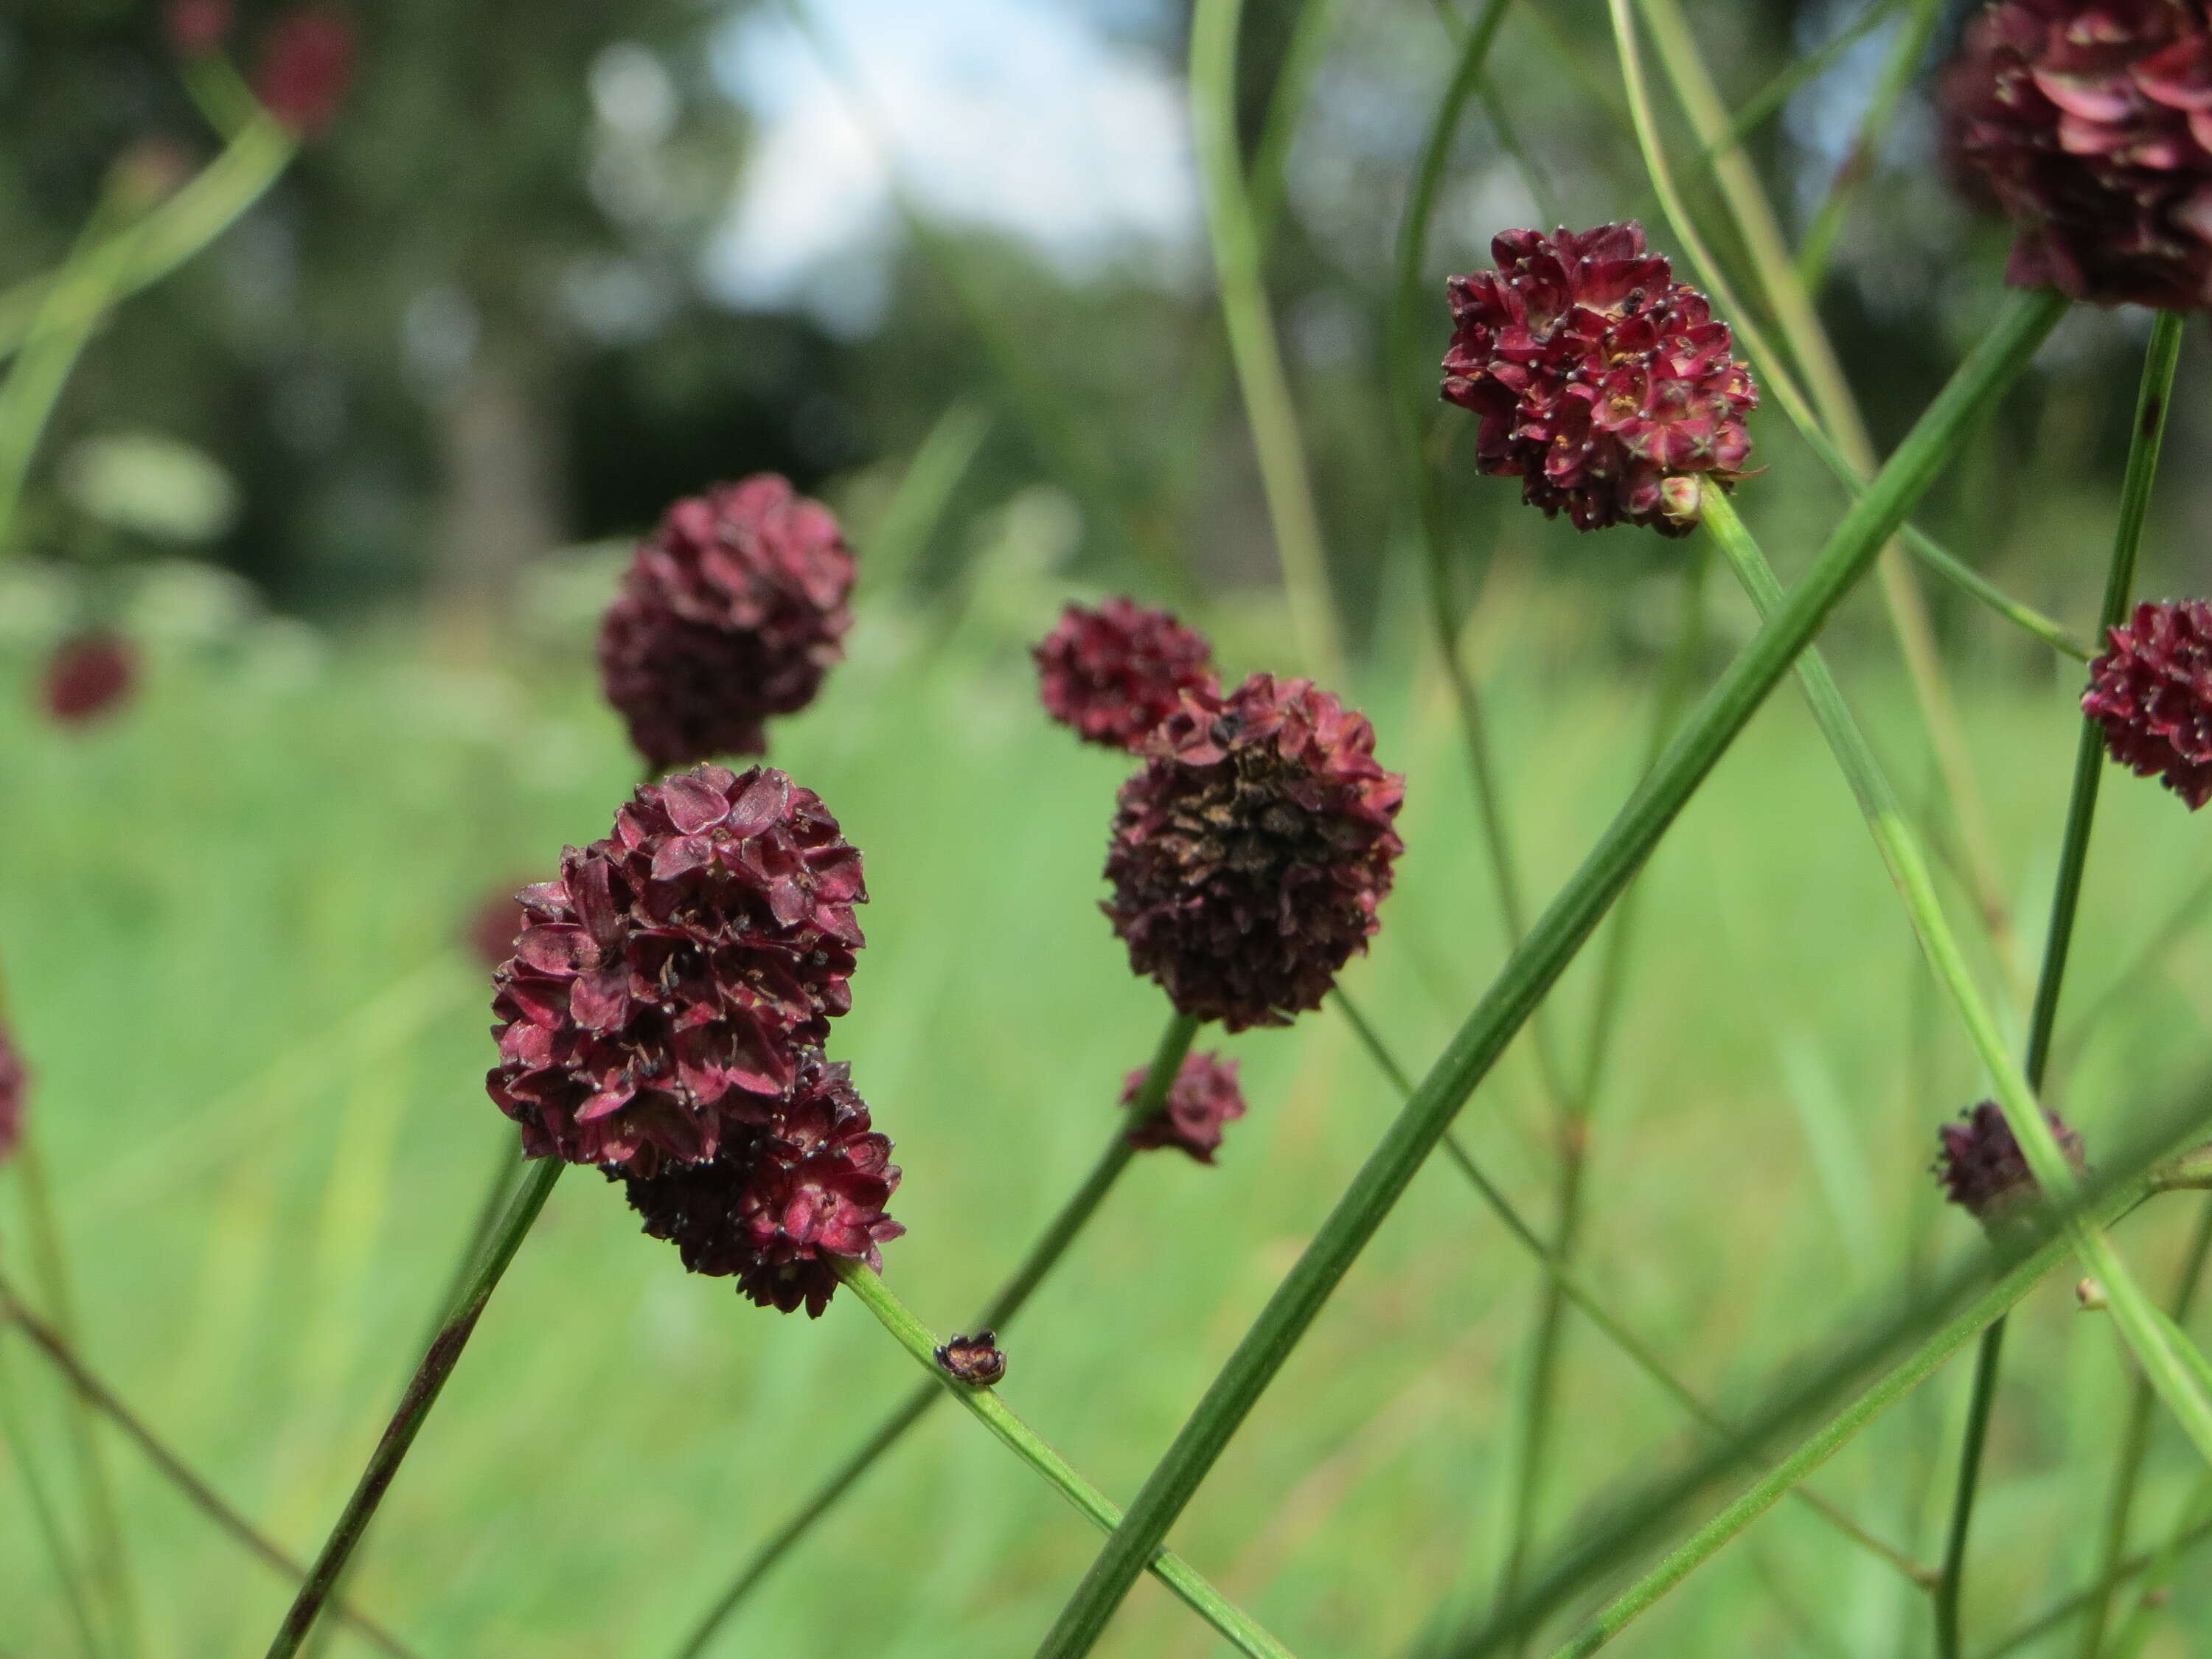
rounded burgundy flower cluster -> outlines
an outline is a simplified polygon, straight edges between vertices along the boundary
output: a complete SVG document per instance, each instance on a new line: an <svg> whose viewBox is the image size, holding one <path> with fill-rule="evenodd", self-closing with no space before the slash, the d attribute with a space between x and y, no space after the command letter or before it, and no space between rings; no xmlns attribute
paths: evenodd
<svg viewBox="0 0 2212 1659"><path fill-rule="evenodd" d="M1521 477L1524 500L1553 517L1563 509L1586 532L1626 522L1684 536L1697 524L1698 478L1730 488L1742 475L1751 447L1744 420L1759 399L1748 368L1732 356L1732 334L1698 291L1674 281L1668 259L1648 253L1642 227L1633 222L1604 225L1586 233L1509 231L1492 242L1497 268L1450 279L1449 291L1455 331L1443 366L1443 398L1480 416L1477 462L1486 474Z"/></svg>
<svg viewBox="0 0 2212 1659"><path fill-rule="evenodd" d="M2212 799L2212 607L2202 601L2138 605L2129 623L2109 630L2109 648L2091 664L2091 680L2081 702L2085 714L2100 722L2108 753L2142 777L2157 775L2194 811Z"/></svg>
<svg viewBox="0 0 2212 1659"><path fill-rule="evenodd" d="M664 1164L714 1158L728 1131L757 1126L793 1085L801 1052L821 1047L829 1019L850 1007L848 981L862 938L853 906L866 900L860 860L817 796L770 768L736 774L711 764L638 789L607 839L564 852L560 878L520 894L527 921L494 982L501 1060L487 1080L493 1100L521 1124L529 1152L653 1173Z"/></svg>
<svg viewBox="0 0 2212 1659"><path fill-rule="evenodd" d="M1069 604L1055 628L1033 649L1042 702L1048 714L1089 742L1128 750L1176 708L1182 693L1212 683L1212 648L1203 635L1181 623L1171 613L1141 606L1125 598L1112 598L1096 609Z"/></svg>
<svg viewBox="0 0 2212 1659"><path fill-rule="evenodd" d="M2212 43L2203 0L1998 0L1977 16L1942 86L1946 116L1961 159L1983 173L2019 231L2007 277L2019 286L2055 286L2076 300L2188 309L2212 304Z"/></svg>
<svg viewBox="0 0 2212 1659"><path fill-rule="evenodd" d="M283 126L302 138L319 137L333 122L350 83L355 59L355 35L345 16L334 9L301 7L277 19L266 40L253 83L258 100Z"/></svg>
<svg viewBox="0 0 2212 1659"><path fill-rule="evenodd" d="M841 658L855 564L833 514L774 474L760 474L678 501L667 509L656 532L638 547L619 595L602 623L598 651L605 695L624 717L635 747L655 767L669 768L715 757L765 752L764 719L797 712L813 700L827 670Z"/></svg>
<svg viewBox="0 0 2212 1659"><path fill-rule="evenodd" d="M1121 788L1104 872L1115 892L1102 906L1127 948L1133 971L1154 977L1185 1015L1220 1019L1230 1030L1287 1024L1296 1013L1318 1006L1346 960L1365 947L1403 844L1394 830L1404 781L1376 763L1370 722L1307 681L1258 674L1225 696L1212 686L1187 692L1178 709L1142 742L1146 765Z"/></svg>
<svg viewBox="0 0 2212 1659"><path fill-rule="evenodd" d="M675 1243L689 1271L736 1278L738 1290L760 1305L820 1316L837 1285L833 1257L859 1260L880 1269L880 1246L905 1231L884 1212L900 1177L887 1137L872 1130L869 1109L850 1085L848 1068L811 1051L801 1058L790 1086L752 1121L726 1134L715 1156L704 1162L666 1166L655 1175L612 1168L649 1236Z"/></svg>
<svg viewBox="0 0 2212 1659"><path fill-rule="evenodd" d="M20 1143L25 1099L28 1085L27 1073L5 1028L0 1026L0 1164L7 1162Z"/></svg>
<svg viewBox="0 0 2212 1659"><path fill-rule="evenodd" d="M2039 1189L2001 1109L1992 1101L1984 1101L1939 1130L1941 1147L1935 1171L1945 1187L1947 1200L1965 1208L1984 1224L1996 1224L2016 1215L2036 1199ZM2086 1171L2082 1139L2055 1113L2045 1108L2045 1116L2064 1155L2078 1176Z"/></svg>
<svg viewBox="0 0 2212 1659"><path fill-rule="evenodd" d="M126 638L101 629L74 635L59 645L46 664L41 680L41 700L47 716L57 724L70 726L88 723L120 708L129 699L139 682L139 653Z"/></svg>
<svg viewBox="0 0 2212 1659"><path fill-rule="evenodd" d="M1211 1164L1222 1141L1224 1124L1246 1115L1246 1104L1237 1081L1237 1061L1212 1054L1194 1053L1185 1058L1170 1085L1162 1109L1143 1121L1133 1124L1127 1134L1127 1144L1139 1150L1177 1146L1198 1162ZM1129 1073L1120 1101L1124 1110L1135 1107L1148 1072L1141 1066Z"/></svg>

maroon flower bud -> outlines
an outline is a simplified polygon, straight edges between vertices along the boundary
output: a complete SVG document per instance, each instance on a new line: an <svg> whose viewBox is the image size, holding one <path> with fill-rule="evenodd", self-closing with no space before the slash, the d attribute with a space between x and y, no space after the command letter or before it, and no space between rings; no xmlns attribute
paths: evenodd
<svg viewBox="0 0 2212 1659"><path fill-rule="evenodd" d="M2157 775L2194 811L2212 799L2212 608L2201 600L2137 605L2130 623L2109 630L2110 648L2091 664L2091 681L2081 702L2084 713L2100 722L2109 755L2140 776Z"/></svg>
<svg viewBox="0 0 2212 1659"><path fill-rule="evenodd" d="M812 701L828 669L840 659L855 565L833 514L775 474L760 474L675 502L637 553L599 633L599 658L606 696L624 717L634 744L653 765L666 768L720 755L765 752L764 717L797 712Z"/></svg>
<svg viewBox="0 0 2212 1659"><path fill-rule="evenodd" d="M171 0L165 12L166 32L173 50L182 58L193 58L217 50L228 32L232 21L232 8L229 0Z"/></svg>
<svg viewBox="0 0 2212 1659"><path fill-rule="evenodd" d="M2039 1190L2000 1107L1986 1100L1939 1131L1941 1150L1935 1169L1949 1201L1960 1206L1988 1226L2014 1217L2037 1198ZM2061 1148L2077 1175L2086 1172L2081 1138L2055 1113L2045 1108L2045 1116Z"/></svg>
<svg viewBox="0 0 2212 1659"><path fill-rule="evenodd" d="M650 1236L675 1243L689 1271L738 1279L737 1289L760 1305L820 1316L837 1286L832 1256L862 1261L880 1269L880 1246L904 1231L884 1208L900 1180L888 1138L872 1130L869 1110L850 1085L848 1068L810 1051L799 1060L790 1088L781 1098L758 1108L753 1121L731 1128L711 1161L666 1166L658 1175L615 1170Z"/></svg>
<svg viewBox="0 0 2212 1659"><path fill-rule="evenodd" d="M1129 1145L1139 1150L1173 1146L1181 1148L1197 1162L1211 1164L1222 1141L1224 1124L1246 1115L1246 1105L1237 1082L1237 1061L1212 1054L1193 1053L1186 1057L1169 1090L1163 1109L1146 1120L1133 1125L1126 1135ZM1142 1066L1128 1073L1121 1103L1124 1110L1134 1108L1148 1072Z"/></svg>
<svg viewBox="0 0 2212 1659"><path fill-rule="evenodd" d="M2007 277L2018 286L2055 286L2077 300L2193 309L2212 301L2212 53L2201 0L1997 0L1969 25L1960 57L1943 80L1942 94L1964 161L1982 172L2019 231Z"/></svg>
<svg viewBox="0 0 2212 1659"><path fill-rule="evenodd" d="M23 1110L28 1084L28 1075L4 1027L0 1027L0 1164L4 1164L14 1153L21 1139Z"/></svg>
<svg viewBox="0 0 2212 1659"><path fill-rule="evenodd" d="M1575 233L1504 232L1491 246L1497 269L1452 278L1448 287L1455 332L1443 365L1443 398L1480 416L1477 463L1486 474L1522 478L1523 499L1553 517L1563 508L1583 531L1624 522L1650 526L1671 537L1686 534L1697 521L1696 477L1730 488L1742 477L1751 447L1744 418L1759 400L1747 366L1732 357L1732 335L1699 291L1674 282L1668 259L1648 254L1643 228L1634 222Z"/></svg>
<svg viewBox="0 0 2212 1659"><path fill-rule="evenodd" d="M288 13L276 22L264 46L253 88L261 102L276 120L302 139L319 136L333 120L349 86L354 65L355 41L352 28L343 15L331 9L302 8Z"/></svg>
<svg viewBox="0 0 2212 1659"><path fill-rule="evenodd" d="M772 769L737 775L711 764L638 789L607 839L563 854L561 878L520 895L529 920L493 981L501 1060L486 1079L492 1099L522 1125L526 1151L577 1162L629 1165L638 1173L714 1157L731 1126L757 1123L791 1087L802 1051L820 1046L830 1018L850 1007L848 981L862 938L852 907L866 899L860 856L817 797Z"/></svg>
<svg viewBox="0 0 2212 1659"><path fill-rule="evenodd" d="M531 919L515 890L523 884L511 882L483 898L471 915L465 938L471 953L488 969L498 969L514 956L518 938Z"/></svg>
<svg viewBox="0 0 2212 1659"><path fill-rule="evenodd" d="M1370 723L1308 681L1258 674L1225 698L1213 687L1187 692L1179 708L1142 742L1146 767L1121 788L1104 872L1115 891L1102 906L1127 947L1133 971L1155 977L1183 1014L1222 1020L1230 1030L1280 1024L1322 1002L1339 969L1377 927L1376 908L1392 884L1392 863L1403 847L1392 825L1402 800L1403 780L1375 763Z"/></svg>
<svg viewBox="0 0 2212 1659"><path fill-rule="evenodd" d="M63 641L49 659L42 678L42 700L47 715L58 725L73 726L90 722L122 708L135 690L139 678L138 652L128 640L106 630L91 630Z"/></svg>
<svg viewBox="0 0 2212 1659"><path fill-rule="evenodd" d="M957 1380L971 1387L988 1388L995 1385L1006 1375L1006 1355L996 1346L995 1331L985 1329L970 1335L955 1335L950 1341L935 1348L933 1353L939 1366Z"/></svg>
<svg viewBox="0 0 2212 1659"><path fill-rule="evenodd" d="M1180 623L1171 613L1145 608L1125 598L1114 598L1095 610L1070 604L1057 626L1033 649L1042 702L1048 714L1089 742L1128 750L1177 708L1182 692L1212 684L1211 646L1202 635Z"/></svg>

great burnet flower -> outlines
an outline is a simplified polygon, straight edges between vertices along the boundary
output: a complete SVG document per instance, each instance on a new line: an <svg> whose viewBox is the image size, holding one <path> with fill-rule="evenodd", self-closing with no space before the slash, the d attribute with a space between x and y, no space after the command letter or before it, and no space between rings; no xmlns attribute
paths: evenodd
<svg viewBox="0 0 2212 1659"><path fill-rule="evenodd" d="M2015 1214L2038 1197L2039 1188L2002 1109L1993 1102L1984 1101L1939 1131L1941 1148L1935 1170L1946 1189L1946 1197L1985 1224L1996 1224ZM2081 1138L2055 1113L2045 1108L2045 1116L2061 1148L2078 1176L2086 1170Z"/></svg>
<svg viewBox="0 0 2212 1659"><path fill-rule="evenodd" d="M1318 1006L1345 961L1364 948L1403 845L1392 825L1402 802L1403 780L1375 762L1371 725L1309 681L1258 674L1225 696L1212 686L1185 693L1181 705L1139 746L1146 764L1121 788L1104 872L1115 892L1103 905L1137 973L1155 977L1181 1012L1223 1021L1229 1030L1286 1024L1297 1012Z"/></svg>
<svg viewBox="0 0 2212 1659"><path fill-rule="evenodd" d="M1734 357L1729 325L1713 319L1705 295L1674 281L1668 260L1648 252L1642 227L1632 222L1581 233L1508 231L1492 240L1496 269L1451 278L1448 288L1455 333L1443 366L1443 398L1480 416L1477 462L1485 473L1522 478L1524 500L1552 516L1562 510L1583 531L1626 523L1651 526L1667 535L1686 535L1698 520L1698 478L1730 488L1742 475L1751 447L1744 420L1759 399L1748 368Z"/></svg>
<svg viewBox="0 0 2212 1659"><path fill-rule="evenodd" d="M2020 233L2007 275L2016 285L2054 285L2077 300L2191 309L2212 303L2212 46L2203 0L1997 0L1975 18L1942 87L1947 117L1962 160L1982 172Z"/></svg>
<svg viewBox="0 0 2212 1659"><path fill-rule="evenodd" d="M799 711L813 699L828 669L840 659L855 565L834 514L775 475L760 474L675 502L635 553L617 599L604 619L598 645L605 695L624 717L634 744L651 763L665 768L726 754L757 754L766 750L765 718Z"/></svg>
<svg viewBox="0 0 2212 1659"><path fill-rule="evenodd" d="M2108 649L2091 664L2091 682L2081 700L2082 710L2102 726L2106 747L2112 757L2142 776L2157 775L2194 811L2212 799L2212 607L2202 601L2138 605L2129 623L2110 629Z"/></svg>
<svg viewBox="0 0 2212 1659"><path fill-rule="evenodd" d="M736 1277L738 1290L760 1305L820 1316L837 1285L833 1257L881 1265L879 1246L904 1231L884 1211L901 1173L890 1161L891 1142L872 1127L870 1111L850 1084L848 1068L810 1051L800 1057L789 1087L775 1101L755 1103L750 1120L726 1129L714 1158L703 1162L665 1166L656 1174L610 1170L610 1177L619 1176L647 1235L675 1243L688 1270L703 1274Z"/></svg>
<svg viewBox="0 0 2212 1659"><path fill-rule="evenodd" d="M1246 1115L1246 1104L1237 1081L1237 1061L1213 1054L1194 1052L1185 1058L1170 1087L1163 1108L1143 1121L1133 1123L1126 1134L1129 1145L1140 1150L1177 1146L1198 1162L1211 1164L1223 1139L1224 1125ZM1128 1073L1120 1103L1125 1111L1135 1107L1148 1071L1141 1066Z"/></svg>
<svg viewBox="0 0 2212 1659"><path fill-rule="evenodd" d="M1113 598L1095 609L1069 604L1055 628L1032 650L1038 671L1040 698L1048 714L1086 741L1129 750L1177 707L1182 692L1206 685L1213 680L1210 642L1168 612L1143 607L1125 598Z"/></svg>
<svg viewBox="0 0 2212 1659"><path fill-rule="evenodd" d="M41 680L41 698L46 714L57 723L68 726L85 724L120 708L134 691L140 678L137 649L125 638L102 629L75 635L59 645L47 662Z"/></svg>
<svg viewBox="0 0 2212 1659"><path fill-rule="evenodd" d="M20 1142L25 1100L28 1085L27 1073L4 1026L0 1026L0 1164L9 1161Z"/></svg>
<svg viewBox="0 0 2212 1659"><path fill-rule="evenodd" d="M829 1019L850 1007L848 981L862 938L853 906L866 900L860 859L819 798L771 768L738 774L708 764L637 790L606 839L564 852L558 879L522 891L526 923L494 980L500 1062L487 1078L491 1098L521 1124L528 1152L652 1172L662 1165L714 1158L728 1133L757 1124L793 1085L803 1052L821 1046Z"/></svg>
<svg viewBox="0 0 2212 1659"><path fill-rule="evenodd" d="M319 136L332 122L349 86L354 66L355 42L352 27L343 13L323 8L300 8L276 21L264 46L252 86L261 102L281 124L301 138Z"/></svg>
<svg viewBox="0 0 2212 1659"><path fill-rule="evenodd" d="M219 47L233 23L230 0L171 0L164 13L165 30L173 46L180 56L190 58L209 53Z"/></svg>

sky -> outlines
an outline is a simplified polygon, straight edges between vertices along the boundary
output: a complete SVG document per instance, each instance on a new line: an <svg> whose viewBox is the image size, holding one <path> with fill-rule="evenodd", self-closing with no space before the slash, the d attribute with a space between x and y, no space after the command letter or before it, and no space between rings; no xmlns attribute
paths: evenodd
<svg viewBox="0 0 2212 1659"><path fill-rule="evenodd" d="M804 0L822 40L837 60L834 79L821 53L777 6L753 11L731 23L714 46L716 78L761 124L726 223L708 252L708 283L719 297L739 306L802 306L840 333L866 333L889 305L888 259L899 238L890 187L896 175L931 218L1011 232L1069 270L1108 256L1177 273L1188 266L1197 243L1199 210L1180 84L1145 56L1112 42L1068 0Z"/></svg>

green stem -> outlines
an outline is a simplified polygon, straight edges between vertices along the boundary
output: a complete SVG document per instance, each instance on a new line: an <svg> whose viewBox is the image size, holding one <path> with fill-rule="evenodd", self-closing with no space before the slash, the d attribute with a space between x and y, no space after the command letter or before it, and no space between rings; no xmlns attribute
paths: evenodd
<svg viewBox="0 0 2212 1659"><path fill-rule="evenodd" d="M2010 1655L2051 1633L2081 1612L2095 1598L2108 1598L2114 1589L2147 1570L2164 1556L2164 1548L2158 1551L2142 1551L2119 1562L2090 1587L2069 1595L2017 1628L1978 1656L1977 1659L2009 1659ZM2212 1515L2184 1530L2179 1540L2183 1551L2212 1536Z"/></svg>
<svg viewBox="0 0 2212 1659"><path fill-rule="evenodd" d="M912 1358L1017 1455L1054 1486L1084 1516L1110 1534L1122 1524L1122 1513L1006 1407L993 1389L973 1387L954 1380L936 1363L936 1339L866 1263L839 1257L836 1264L841 1279ZM1146 1566L1179 1598L1250 1659L1291 1659L1289 1650L1212 1587L1186 1562L1170 1551L1157 1547L1149 1553Z"/></svg>
<svg viewBox="0 0 2212 1659"><path fill-rule="evenodd" d="M2053 891L2045 954L2035 992L2022 1074L2027 1087L2039 1095L2043 1091L2094 827L2103 761L2099 726L2085 716L2081 723L2067 816ZM2158 463L2182 337L2181 317L2176 313L2159 312L2147 350L2100 617L2100 633L2124 619ZM2001 1364L2005 1326L2000 1321L1985 1334L1978 1354L1943 1572L1935 1602L1937 1659L1958 1659L1962 1651L1959 1613L1962 1576L1989 1417Z"/></svg>
<svg viewBox="0 0 2212 1659"><path fill-rule="evenodd" d="M1549 1279L1626 1358L1701 1425L1725 1443L1739 1443L1741 1432L1668 1368L1655 1349L1639 1337L1595 1293L1553 1247L1543 1241L1494 1181L1480 1168L1455 1132L1446 1134L1442 1149L1515 1239L1540 1262ZM1933 1572L1866 1528L1820 1494L1801 1487L1791 1494L1856 1543L1893 1566L1919 1589L1933 1583ZM1334 1002L1370 1057L1401 1097L1411 1094L1413 1084L1363 1013L1340 988L1334 994Z"/></svg>
<svg viewBox="0 0 2212 1659"><path fill-rule="evenodd" d="M1903 0L1870 0L1858 16L1812 52L1792 59L1731 116L1724 131L1717 139L1704 141L1694 166L1707 166L1723 150L1740 148L1802 88L1826 74L1850 48L1886 20Z"/></svg>
<svg viewBox="0 0 2212 1659"><path fill-rule="evenodd" d="M2136 1659L2157 1626L2183 1554L2205 1523L2212 1522L2212 1470L2203 1475L2172 1534L2146 1567L2132 1613L2114 1638L2109 1659Z"/></svg>
<svg viewBox="0 0 2212 1659"><path fill-rule="evenodd" d="M1011 1279L1000 1288L972 1328L1000 1330L1009 1325L1096 1212L1133 1157L1127 1128L1158 1113L1196 1034L1199 1021L1177 1013L1164 1030L1126 1126L1119 1126L1089 1175L1037 1239ZM721 1595L676 1651L675 1659L699 1659L747 1595L944 1395L944 1390L931 1382L918 1386L868 1438L793 1515L746 1560Z"/></svg>
<svg viewBox="0 0 2212 1659"><path fill-rule="evenodd" d="M2062 624L2008 594L1966 564L1924 532L1908 523L1899 532L1904 545L1930 571L1951 584L1960 592L2065 656L2086 664L2098 653ZM1824 440L1818 445L1822 459L1850 489L1859 488L1858 477L1842 459L1841 454Z"/></svg>
<svg viewBox="0 0 2212 1659"><path fill-rule="evenodd" d="M34 1527L47 1553L84 1659L97 1659L101 1651L81 1573L58 1510L33 1457L32 1439L20 1415L12 1370L6 1363L4 1324L0 1324L0 1431L20 1474Z"/></svg>
<svg viewBox="0 0 2212 1659"><path fill-rule="evenodd" d="M106 1383L90 1371L62 1334L25 1306L4 1277L0 1277L0 1324L13 1323L59 1369L77 1395L114 1423L182 1495L244 1547L293 1583L305 1582L307 1567L261 1532L165 1443ZM340 1599L332 1598L332 1613L394 1659L415 1659L410 1650L378 1623Z"/></svg>
<svg viewBox="0 0 2212 1659"><path fill-rule="evenodd" d="M1462 1024L1208 1389L1040 1648L1051 1659L1075 1659L1089 1651L1145 1564L1464 1103L1601 921L1696 789L1937 474L1979 413L2016 375L2067 309L2064 298L2046 290L2014 295L1971 356L1916 422L1866 495L1852 505L1804 576L1716 684Z"/></svg>
<svg viewBox="0 0 2212 1659"><path fill-rule="evenodd" d="M1838 170L1800 247L1795 269L1805 289L1816 295L1823 286L1832 252L1856 192L1872 173L1898 112L1924 57L1943 9L1940 0L1917 0L1892 47L1850 150Z"/></svg>
<svg viewBox="0 0 2212 1659"><path fill-rule="evenodd" d="M2014 1061L1941 907L1923 853L1893 793L1817 652L1808 651L1798 667L1805 697L1856 799L1931 967L1954 1001L1962 1024L1993 1083L1996 1100L2040 1188L2054 1201L2069 1204L2080 1185L2021 1066ZM2159 1311L2099 1231L2077 1222L2069 1229L2087 1268L2107 1287L2115 1323L2163 1400L2207 1460L2212 1460L2212 1397L2160 1324ZM1705 519L1757 606L1778 617L1782 593L1765 559L1719 489L1705 490Z"/></svg>
<svg viewBox="0 0 2212 1659"><path fill-rule="evenodd" d="M2133 1513L2136 1487L2149 1445L2154 1397L2147 1382L2138 1376L2131 1388L2129 1410L2107 1502L2100 1573L2081 1602L2086 1617L2075 1649L2078 1659L2098 1659L2109 1614L2112 1592L2120 1572ZM2212 1250L2212 1200L2202 1205L2176 1288L2172 1310L2177 1323L2188 1319Z"/></svg>
<svg viewBox="0 0 2212 1659"><path fill-rule="evenodd" d="M565 1168L563 1161L549 1157L538 1162L517 1188L491 1243L426 1351L388 1426L268 1649L267 1659L291 1659L313 1626L462 1353L485 1306Z"/></svg>
<svg viewBox="0 0 2212 1659"><path fill-rule="evenodd" d="M1226 332L1252 437L1297 649L1317 678L1341 684L1345 667L1342 640L1305 455L1264 283L1259 228L1247 187L1236 126L1236 69L1243 0L1198 0L1192 22L1188 75L1192 128Z"/></svg>

